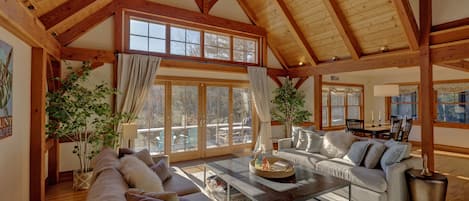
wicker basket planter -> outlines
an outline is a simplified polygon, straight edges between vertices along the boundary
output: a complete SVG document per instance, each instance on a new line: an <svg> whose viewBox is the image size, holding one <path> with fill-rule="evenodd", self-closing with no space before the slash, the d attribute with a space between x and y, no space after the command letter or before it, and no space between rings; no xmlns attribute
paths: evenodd
<svg viewBox="0 0 469 201"><path fill-rule="evenodd" d="M271 165L278 161L281 161L285 163L290 164L289 165L286 169L282 171L268 170L264 170L255 168L255 159L250 162L249 164L249 168L250 172L258 176L259 176L272 179L277 179L290 177L294 175L295 173L293 165L288 161L287 160L275 157L267 157L267 159Z"/></svg>
<svg viewBox="0 0 469 201"><path fill-rule="evenodd" d="M84 172L84 173L78 170L74 170L76 171L73 171L73 190L75 191L86 190L90 188L93 172L94 171Z"/></svg>

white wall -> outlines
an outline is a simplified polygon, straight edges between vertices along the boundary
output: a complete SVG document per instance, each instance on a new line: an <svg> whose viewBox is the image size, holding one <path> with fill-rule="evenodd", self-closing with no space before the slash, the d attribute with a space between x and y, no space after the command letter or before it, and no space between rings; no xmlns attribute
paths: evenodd
<svg viewBox="0 0 469 201"><path fill-rule="evenodd" d="M1 27L0 28L0 39L13 46L13 135L9 137L0 140L0 200L24 201L29 200L29 168L30 112L30 88L31 66L31 47Z"/></svg>

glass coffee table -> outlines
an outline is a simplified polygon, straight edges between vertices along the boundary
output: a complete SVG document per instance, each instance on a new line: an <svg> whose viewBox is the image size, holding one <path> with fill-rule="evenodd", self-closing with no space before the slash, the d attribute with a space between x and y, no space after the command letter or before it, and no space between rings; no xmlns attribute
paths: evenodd
<svg viewBox="0 0 469 201"><path fill-rule="evenodd" d="M204 184L206 184L207 171L211 171L214 173L226 183L226 192L227 200L231 199L230 191L230 187L234 188L250 199L260 201L310 200L319 196L342 188L348 187L349 192L348 197L351 201L351 182L331 176L320 174L313 171L310 168L299 165L295 165L295 175L291 177L283 179L268 179L254 175L249 170L249 162L253 159L250 157L244 157L211 162L205 164L204 179Z"/></svg>

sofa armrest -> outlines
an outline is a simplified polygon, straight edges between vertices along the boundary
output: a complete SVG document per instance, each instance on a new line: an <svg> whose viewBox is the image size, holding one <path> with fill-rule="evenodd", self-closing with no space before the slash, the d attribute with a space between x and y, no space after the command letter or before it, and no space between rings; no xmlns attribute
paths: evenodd
<svg viewBox="0 0 469 201"><path fill-rule="evenodd" d="M409 200L409 196L408 191L407 184L405 176L405 171L409 169L422 169L422 158L412 157L411 158L404 160L399 163L394 164L386 168L385 172L388 185L387 191L388 193L388 201L404 201Z"/></svg>
<svg viewBox="0 0 469 201"><path fill-rule="evenodd" d="M292 148L292 139L290 138L285 138L281 139L278 139L278 150Z"/></svg>
<svg viewBox="0 0 469 201"><path fill-rule="evenodd" d="M153 155L152 158L154 162L154 163L158 163L160 160L164 160L165 162L168 166L169 168L170 164L169 157L168 155Z"/></svg>

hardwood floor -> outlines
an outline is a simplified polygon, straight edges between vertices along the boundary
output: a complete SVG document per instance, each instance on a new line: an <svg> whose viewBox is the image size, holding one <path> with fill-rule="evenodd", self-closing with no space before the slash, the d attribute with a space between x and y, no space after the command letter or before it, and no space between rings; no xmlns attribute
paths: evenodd
<svg viewBox="0 0 469 201"><path fill-rule="evenodd" d="M447 197L446 201L462 201L469 200L469 167L469 155L440 151L435 151L435 165L437 172L445 175L448 177L449 183ZM48 186L46 192L46 200L51 201L85 201L86 199L87 191L74 192L72 189L72 182L68 181L52 186ZM207 161L224 159L234 156L226 156L222 157L218 157L205 160L197 160L172 164L181 167L188 172L196 172L204 170L200 165ZM416 156L420 156L421 150L418 148L414 148L412 154Z"/></svg>

